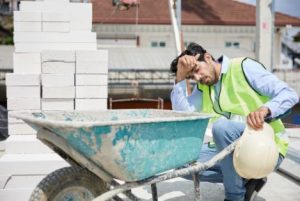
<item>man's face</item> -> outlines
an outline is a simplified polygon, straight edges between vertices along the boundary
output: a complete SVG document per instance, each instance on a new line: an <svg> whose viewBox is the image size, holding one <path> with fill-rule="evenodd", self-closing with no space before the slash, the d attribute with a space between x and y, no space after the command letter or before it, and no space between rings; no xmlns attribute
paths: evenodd
<svg viewBox="0 0 300 201"><path fill-rule="evenodd" d="M195 81L205 85L211 85L215 84L218 80L217 76L216 78L216 73L215 69L213 65L208 63L204 61L198 61L194 68L193 69L189 74L188 77L191 79L195 80Z"/></svg>

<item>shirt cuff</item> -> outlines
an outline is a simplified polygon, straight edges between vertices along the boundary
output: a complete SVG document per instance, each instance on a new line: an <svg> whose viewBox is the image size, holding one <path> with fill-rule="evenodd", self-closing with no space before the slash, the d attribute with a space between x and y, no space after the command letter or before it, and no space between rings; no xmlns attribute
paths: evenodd
<svg viewBox="0 0 300 201"><path fill-rule="evenodd" d="M269 102L266 103L262 106L265 107L269 108L270 112L270 115L267 116L267 118L272 119L277 117L278 115L278 111L277 113L276 108L280 107L279 106L277 103Z"/></svg>

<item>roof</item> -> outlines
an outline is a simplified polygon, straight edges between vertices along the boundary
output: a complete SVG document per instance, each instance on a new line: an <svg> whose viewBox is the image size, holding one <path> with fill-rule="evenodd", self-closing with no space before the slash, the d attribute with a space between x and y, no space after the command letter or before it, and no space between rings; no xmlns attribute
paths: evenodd
<svg viewBox="0 0 300 201"><path fill-rule="evenodd" d="M255 6L232 0L184 0L182 3L182 24L187 25L245 25L254 26L256 23L256 10ZM138 24L171 24L167 0L140 0L140 5L137 12L136 8L132 8L126 11L121 11L112 6L112 1L108 0L92 0L93 6L93 23L114 24L136 24L136 17L138 14ZM284 26L288 24L295 26L300 26L300 18L290 16L276 12L275 21L276 26Z"/></svg>

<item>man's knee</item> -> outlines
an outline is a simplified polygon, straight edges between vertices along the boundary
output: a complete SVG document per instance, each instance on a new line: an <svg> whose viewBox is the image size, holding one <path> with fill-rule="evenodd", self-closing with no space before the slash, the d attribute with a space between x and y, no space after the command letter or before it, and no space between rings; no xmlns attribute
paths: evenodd
<svg viewBox="0 0 300 201"><path fill-rule="evenodd" d="M221 118L214 122L212 128L212 132L214 140L221 140L225 137L226 137L227 130L230 125L230 120L225 119Z"/></svg>

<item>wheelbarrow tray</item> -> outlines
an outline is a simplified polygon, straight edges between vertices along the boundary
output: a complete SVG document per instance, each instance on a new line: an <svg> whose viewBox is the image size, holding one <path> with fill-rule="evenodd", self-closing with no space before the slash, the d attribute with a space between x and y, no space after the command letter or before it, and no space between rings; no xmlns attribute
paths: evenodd
<svg viewBox="0 0 300 201"><path fill-rule="evenodd" d="M208 115L197 113L186 113L167 110L134 109L136 110L110 110L93 112L91 111L74 111L70 112L62 111L52 111L32 113L24 113L19 112L12 115L21 119L37 130L44 129L49 131L49 135L58 135L73 149L96 164L101 169L109 173L115 178L126 181L138 181L158 174L170 169L177 168L194 161L198 159L205 132L209 119Z"/></svg>

